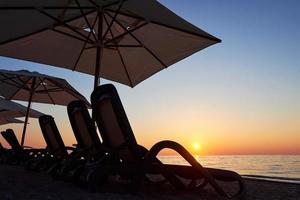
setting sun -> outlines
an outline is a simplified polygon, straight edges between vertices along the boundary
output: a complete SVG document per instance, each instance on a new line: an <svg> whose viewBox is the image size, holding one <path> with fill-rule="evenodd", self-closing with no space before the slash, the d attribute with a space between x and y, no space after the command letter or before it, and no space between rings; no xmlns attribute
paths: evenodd
<svg viewBox="0 0 300 200"><path fill-rule="evenodd" d="M193 145L193 149L196 151L197 151L201 148L200 147L199 143L194 143Z"/></svg>

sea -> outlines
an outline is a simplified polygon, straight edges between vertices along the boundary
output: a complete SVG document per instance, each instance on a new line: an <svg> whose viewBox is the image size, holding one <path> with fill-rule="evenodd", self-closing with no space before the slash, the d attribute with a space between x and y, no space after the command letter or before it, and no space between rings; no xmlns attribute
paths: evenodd
<svg viewBox="0 0 300 200"><path fill-rule="evenodd" d="M220 155L216 156L194 156L200 163L203 167L218 168L223 169L232 170L237 172L244 177L267 180L270 181L282 182L300 184L300 155ZM163 163L170 164L189 165L182 157L178 156L160 156L159 158Z"/></svg>

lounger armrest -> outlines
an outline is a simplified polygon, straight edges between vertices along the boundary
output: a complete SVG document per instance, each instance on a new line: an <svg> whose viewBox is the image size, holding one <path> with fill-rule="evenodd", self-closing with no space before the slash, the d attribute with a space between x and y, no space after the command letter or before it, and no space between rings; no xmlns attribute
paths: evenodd
<svg viewBox="0 0 300 200"><path fill-rule="evenodd" d="M154 145L152 147L149 151L145 157L145 161L144 161L142 169L144 170L144 173L146 173L148 167L151 166L151 162L152 162L156 159L159 152L164 149L167 148L171 149L175 151L181 155L193 168L203 174L203 175L206 180L219 194L223 196L230 197L219 185L208 171L203 167L198 162L183 146L178 143L173 141L166 140L157 143Z"/></svg>
<svg viewBox="0 0 300 200"><path fill-rule="evenodd" d="M143 146L139 145L138 146L138 151L141 156L142 157L143 157L148 153L148 149Z"/></svg>

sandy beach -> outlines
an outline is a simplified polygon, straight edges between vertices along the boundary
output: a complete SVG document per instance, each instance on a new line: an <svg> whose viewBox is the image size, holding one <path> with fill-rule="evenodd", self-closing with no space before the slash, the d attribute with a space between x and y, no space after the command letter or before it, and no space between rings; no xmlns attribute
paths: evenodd
<svg viewBox="0 0 300 200"><path fill-rule="evenodd" d="M173 200L197 199L210 200L214 199L219 200L226 199L219 196L208 189L205 189L200 192L181 192L169 190L170 191L144 192L136 194L94 192L90 192L84 189L79 188L71 183L67 183L62 181L56 181L43 172L28 172L21 167L1 165L0 168L0 197L4 200L11 200L20 199L27 200L31 199L36 200L47 199L51 200L57 199L67 200L88 199L86 200L99 199L115 200L122 199L164 199ZM239 199L260 200L266 199L279 200L283 199L288 200L300 200L300 185L285 183L279 183L260 180L255 180L245 179L246 187L246 193Z"/></svg>

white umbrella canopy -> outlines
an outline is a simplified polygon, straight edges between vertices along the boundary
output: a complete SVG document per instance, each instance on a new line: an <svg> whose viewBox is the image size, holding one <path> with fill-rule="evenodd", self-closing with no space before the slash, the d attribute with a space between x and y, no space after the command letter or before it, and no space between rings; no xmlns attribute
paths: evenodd
<svg viewBox="0 0 300 200"><path fill-rule="evenodd" d="M12 118L25 117L27 112L27 107L24 106L18 103L11 101L3 99L5 98L0 97L0 120L4 121L7 120L8 122L13 121L10 123L19 123L24 122L20 120L14 119ZM30 108L28 116L32 118L37 118L43 115L45 114Z"/></svg>
<svg viewBox="0 0 300 200"><path fill-rule="evenodd" d="M132 87L161 70L196 52L221 41L217 38L209 34L181 18L155 0L36 0L1 0L0 5L0 23L3 28L0 33L0 55L32 61L69 69L89 74L95 75L95 87L98 83L99 77L119 82Z"/></svg>
<svg viewBox="0 0 300 200"><path fill-rule="evenodd" d="M25 70L15 71L4 70L0 70L0 95L4 97L9 100L15 100L28 101L28 104L25 119L24 127L22 136L21 145L25 144L24 143L26 130L28 118L30 112L31 102L35 102L52 104L65 105L74 100L82 100L89 106L90 106L89 102L85 98L65 80L60 78L49 76L35 72L30 72Z"/></svg>
<svg viewBox="0 0 300 200"><path fill-rule="evenodd" d="M24 123L24 121L18 119L10 118L0 118L0 125L3 125L11 123Z"/></svg>
<svg viewBox="0 0 300 200"><path fill-rule="evenodd" d="M39 72L32 72L25 70L14 71L6 70L0 70L0 95L4 97L9 100L14 100L29 101L32 92L32 102L47 103L61 105L67 105L71 101L78 99L83 100L88 106L89 103L84 96L83 96L65 80L63 79L38 73Z"/></svg>

